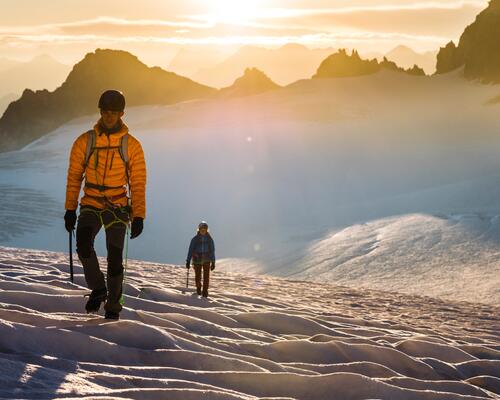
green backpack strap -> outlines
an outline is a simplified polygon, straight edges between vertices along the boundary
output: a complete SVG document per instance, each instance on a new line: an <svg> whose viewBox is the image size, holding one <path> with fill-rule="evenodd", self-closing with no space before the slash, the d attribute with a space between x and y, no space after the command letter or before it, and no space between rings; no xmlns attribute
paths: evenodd
<svg viewBox="0 0 500 400"><path fill-rule="evenodd" d="M123 161L125 165L125 168L127 180L127 184L130 190L129 164L128 145L128 141L129 137L128 133L121 137L120 141L120 145L118 148L120 156ZM87 137L87 141L85 157L84 162L84 168L86 169L89 161L92 154L96 148L96 133L94 129L93 129L86 132ZM98 162L98 152L96 152L95 164L95 168L97 168Z"/></svg>
<svg viewBox="0 0 500 400"><path fill-rule="evenodd" d="M87 166L94 148L95 148L96 136L94 129L93 129L86 132L87 138L86 152L85 155L84 164L85 170Z"/></svg>

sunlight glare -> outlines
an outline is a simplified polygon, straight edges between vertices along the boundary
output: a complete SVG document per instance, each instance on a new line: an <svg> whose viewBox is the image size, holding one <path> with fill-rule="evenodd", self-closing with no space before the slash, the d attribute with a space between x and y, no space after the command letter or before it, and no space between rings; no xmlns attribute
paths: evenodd
<svg viewBox="0 0 500 400"><path fill-rule="evenodd" d="M248 22L259 15L263 4L263 0L210 0L213 12L212 16L215 21L233 24Z"/></svg>

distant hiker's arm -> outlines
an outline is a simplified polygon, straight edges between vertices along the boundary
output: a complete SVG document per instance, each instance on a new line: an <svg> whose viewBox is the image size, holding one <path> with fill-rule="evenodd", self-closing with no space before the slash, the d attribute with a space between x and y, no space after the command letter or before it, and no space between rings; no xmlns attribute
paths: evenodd
<svg viewBox="0 0 500 400"><path fill-rule="evenodd" d="M216 259L215 256L215 245L213 240L211 237L211 260L213 264L214 266L215 264Z"/></svg>
<svg viewBox="0 0 500 400"><path fill-rule="evenodd" d="M71 150L68 170L67 175L66 195L65 206L65 210L76 210L78 206L78 199L85 170L84 163L86 144L86 135L81 135L74 143Z"/></svg>
<svg viewBox="0 0 500 400"><path fill-rule="evenodd" d="M139 217L144 219L146 215L146 203L145 199L146 183L146 166L143 149L139 141L135 140L130 141L129 152L130 150L130 161L129 166L131 199L132 205L132 213L134 218Z"/></svg>

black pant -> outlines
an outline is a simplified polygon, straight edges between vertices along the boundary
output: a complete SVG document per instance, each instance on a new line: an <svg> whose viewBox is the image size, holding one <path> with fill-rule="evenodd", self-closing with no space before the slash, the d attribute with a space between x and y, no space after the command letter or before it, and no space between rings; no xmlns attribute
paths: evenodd
<svg viewBox="0 0 500 400"><path fill-rule="evenodd" d="M123 276L123 250L126 231L126 224L129 220L129 216L127 210L121 209L107 210L103 211L93 207L85 206L81 206L76 232L76 242L77 252L84 269L85 278L89 289L93 290L106 288L106 283L103 274L100 269L98 260L94 248L94 239L100 230L102 225L108 226L105 230L106 235L107 259L107 284L108 294L105 306L105 311L120 312L122 308L120 300L122 294ZM109 226L107 225L118 219L124 222L117 222Z"/></svg>

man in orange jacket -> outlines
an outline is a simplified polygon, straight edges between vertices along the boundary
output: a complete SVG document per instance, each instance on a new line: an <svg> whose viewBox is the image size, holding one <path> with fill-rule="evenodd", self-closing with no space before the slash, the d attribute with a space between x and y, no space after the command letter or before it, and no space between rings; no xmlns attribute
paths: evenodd
<svg viewBox="0 0 500 400"><path fill-rule="evenodd" d="M110 319L118 319L122 306L120 302L124 275L123 262L123 251L126 232L131 219L131 240L142 234L145 215L145 202L146 168L144 155L140 142L128 132L128 128L122 121L125 105L125 98L121 92L114 90L107 90L100 96L99 105L101 117L92 130L80 135L72 146L67 177L65 227L70 232L74 230L77 220L76 212L82 182L84 179L84 195L80 202L80 211L76 233L77 252L84 269L85 278L88 286L92 291L86 305L86 312L95 313L99 311L101 303L105 302L105 318ZM107 261L107 286L94 249L94 239L103 225L106 233Z"/></svg>

